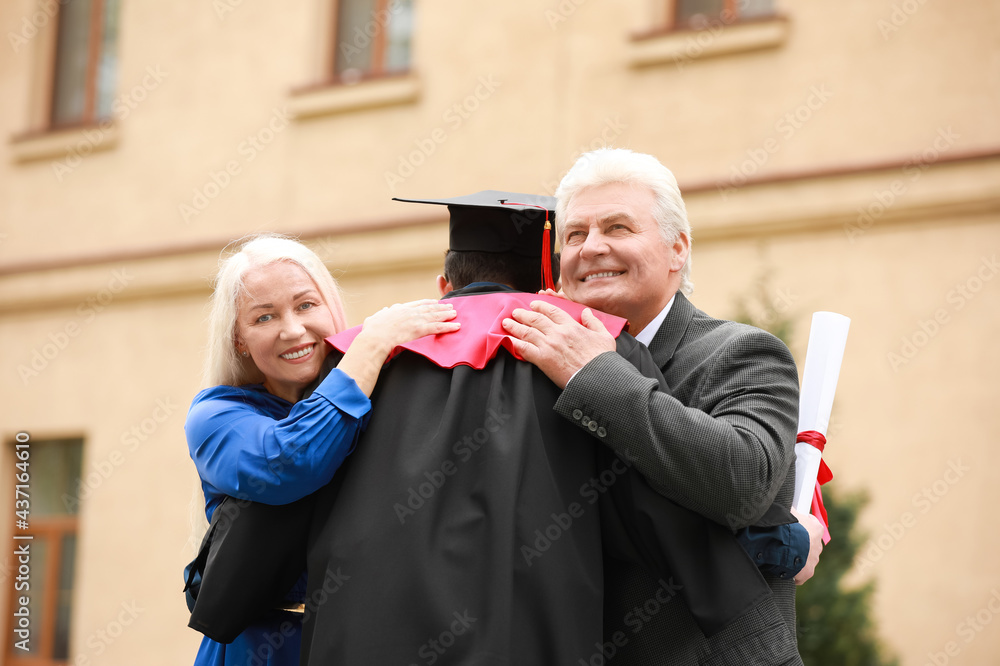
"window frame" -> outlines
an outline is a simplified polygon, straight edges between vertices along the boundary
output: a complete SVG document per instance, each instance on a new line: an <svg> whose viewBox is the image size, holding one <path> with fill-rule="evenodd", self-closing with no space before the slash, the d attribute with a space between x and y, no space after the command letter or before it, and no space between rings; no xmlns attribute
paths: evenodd
<svg viewBox="0 0 1000 666"><path fill-rule="evenodd" d="M683 0L669 0L671 7L668 15L671 26L675 29L698 29L704 27L696 24L691 19L683 20L679 16ZM740 16L736 5L742 0L722 0L722 8L717 15L705 15L708 21L717 20L727 23L738 21ZM727 21L725 17L732 17L732 20Z"/></svg>
<svg viewBox="0 0 1000 666"><path fill-rule="evenodd" d="M30 528L27 533L33 539L13 541L15 544L28 543L34 549L36 544L45 541L47 551L43 570L38 570L34 556L29 581L34 582L40 572L44 581L43 593L40 599L41 615L31 619L31 640L33 645L38 647L38 654L21 656L13 646L15 637L11 633L0 661L3 666L68 666L73 656L68 648L66 660L53 657L58 609L58 598L60 591L60 577L64 557L63 544L65 536L74 535L77 545L77 555L74 559L74 569L79 565L79 512L71 514L59 514L44 516L29 514ZM43 446L50 442L71 440L77 442L81 450L81 461L85 443L83 437L53 437L39 438L31 437L31 448ZM8 590L8 618L12 617L17 597L25 595L24 591L16 591L12 580ZM16 440L8 440L5 444L2 458L15 460ZM74 570L72 590L75 590L78 578ZM72 602L70 608L70 627L74 616ZM11 537L17 534L11 524ZM13 567L19 566L15 560Z"/></svg>
<svg viewBox="0 0 1000 666"><path fill-rule="evenodd" d="M776 0L771 13L752 16L748 18L741 17L737 11L734 15L726 13L730 7L737 5L742 0L723 0L724 4L719 14L708 18L702 24L696 24L689 21L678 21L679 0L658 0L657 5L659 11L654 19L658 27L634 31L628 36L633 45L655 40L677 34L694 33L707 30L714 31L725 28L758 24L768 25L787 21L787 17L781 13Z"/></svg>
<svg viewBox="0 0 1000 666"><path fill-rule="evenodd" d="M56 87L58 74L60 34L60 23L64 6L62 2L58 3L58 8L54 17L55 37L52 44L52 53L49 83L48 107L46 111L46 127L49 132L77 128L95 126L107 118L97 117L97 83L98 69L103 41L105 0L91 0L88 33L87 64L84 86L84 97L83 112L78 119L59 123L55 121L56 101Z"/></svg>
<svg viewBox="0 0 1000 666"><path fill-rule="evenodd" d="M408 76L412 71L412 46L405 69L390 71L385 71L386 47L386 34L388 30L388 21L371 38L372 63L369 69L360 73L355 77L345 78L336 71L340 45L338 38L343 3L351 0L333 0L331 19L329 45L326 55L326 73L327 85L351 85L366 81ZM390 6L401 0L375 0L374 17L386 11L391 15Z"/></svg>

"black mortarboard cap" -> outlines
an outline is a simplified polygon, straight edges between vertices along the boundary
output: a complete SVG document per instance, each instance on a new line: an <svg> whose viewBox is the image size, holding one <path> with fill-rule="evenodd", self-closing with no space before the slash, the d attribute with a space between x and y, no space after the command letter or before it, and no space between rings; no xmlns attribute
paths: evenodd
<svg viewBox="0 0 1000 666"><path fill-rule="evenodd" d="M398 201L429 204L446 205L450 214L449 248L456 251L474 251L496 253L511 252L522 256L542 258L543 283L551 289L551 257L554 250L554 234L550 230L555 218L556 197L491 190L486 190L473 194L443 199L413 199L393 198Z"/></svg>
<svg viewBox="0 0 1000 666"><path fill-rule="evenodd" d="M529 257L540 257L542 253L542 238L547 209L549 222L554 222L556 197L490 190L486 190L470 195L439 199L413 199L393 198L397 201L443 205L448 207L450 219L449 248L457 251L510 252ZM554 236L550 243L550 252L554 246Z"/></svg>

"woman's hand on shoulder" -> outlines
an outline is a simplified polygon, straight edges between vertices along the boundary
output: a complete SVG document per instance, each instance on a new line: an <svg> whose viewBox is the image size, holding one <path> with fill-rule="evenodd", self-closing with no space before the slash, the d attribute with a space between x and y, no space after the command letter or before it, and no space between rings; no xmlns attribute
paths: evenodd
<svg viewBox="0 0 1000 666"><path fill-rule="evenodd" d="M457 316L453 305L430 299L426 299L384 308L366 319L360 332L340 362L337 367L353 379L365 394L370 396L383 364L395 347L426 335L454 332L461 326L452 320Z"/></svg>
<svg viewBox="0 0 1000 666"><path fill-rule="evenodd" d="M459 322L451 321L457 316L453 304L443 303L433 299L425 299L390 306L379 311L365 319L360 335L383 344L387 353L397 346L427 335L448 333L458 330L460 326Z"/></svg>

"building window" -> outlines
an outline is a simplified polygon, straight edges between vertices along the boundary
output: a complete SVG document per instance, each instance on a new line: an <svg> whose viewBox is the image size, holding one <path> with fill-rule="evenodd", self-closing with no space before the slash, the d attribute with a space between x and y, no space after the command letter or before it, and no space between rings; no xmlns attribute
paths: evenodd
<svg viewBox="0 0 1000 666"><path fill-rule="evenodd" d="M333 67L333 79L337 82L350 84L367 78L406 73L410 67L411 39L413 28L413 0L337 0L335 16Z"/></svg>
<svg viewBox="0 0 1000 666"><path fill-rule="evenodd" d="M30 571L27 590L17 590L11 585L12 596L29 596L30 635L25 650L19 648L17 634L12 631L7 635L13 637L4 666L60 666L68 662L78 523L77 511L79 504L78 493L83 447L81 438L43 441L31 440L28 461L30 507L27 531L16 529L15 535L32 535L32 540L15 540L15 544L28 544ZM12 602L9 608L17 608Z"/></svg>
<svg viewBox="0 0 1000 666"><path fill-rule="evenodd" d="M686 27L703 28L706 24L721 20L725 25L738 21L775 15L774 0L675 0L674 7L674 27Z"/></svg>
<svg viewBox="0 0 1000 666"><path fill-rule="evenodd" d="M119 0L60 0L58 15L54 69L52 83L50 128L95 124L110 117L117 76L117 51Z"/></svg>

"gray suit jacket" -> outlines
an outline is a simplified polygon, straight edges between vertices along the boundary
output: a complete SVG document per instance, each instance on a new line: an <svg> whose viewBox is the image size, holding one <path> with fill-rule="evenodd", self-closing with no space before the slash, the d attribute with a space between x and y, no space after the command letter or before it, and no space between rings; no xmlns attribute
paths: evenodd
<svg viewBox="0 0 1000 666"><path fill-rule="evenodd" d="M792 356L783 342L758 328L708 317L679 293L649 348L666 381L667 392L655 381L642 376L616 352L601 354L576 374L561 395L554 409L587 430L616 452L635 461L634 465L662 495L734 530L753 524L768 526L786 522L794 485L794 450L798 405L798 376ZM620 632L610 664L711 664L801 664L795 639L794 582L765 576L774 594L773 602L736 622L708 640L701 634L683 603L659 603L656 581L642 568L611 561L606 567L605 640Z"/></svg>

